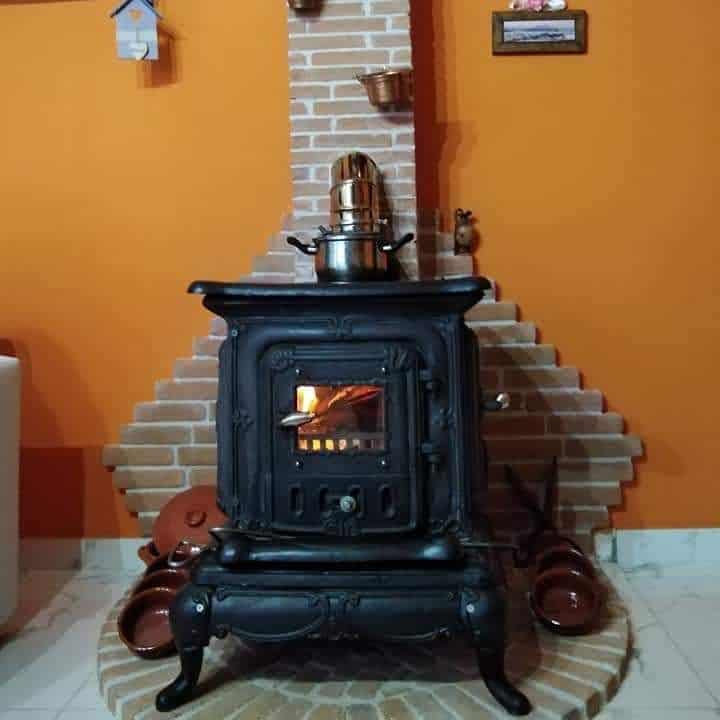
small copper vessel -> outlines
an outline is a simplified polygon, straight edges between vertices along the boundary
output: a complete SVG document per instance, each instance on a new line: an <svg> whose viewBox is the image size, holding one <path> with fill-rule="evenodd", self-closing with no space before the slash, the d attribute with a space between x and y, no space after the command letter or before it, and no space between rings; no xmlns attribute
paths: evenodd
<svg viewBox="0 0 720 720"><path fill-rule="evenodd" d="M291 9L298 10L317 10L320 6L320 0L288 0L288 4Z"/></svg>
<svg viewBox="0 0 720 720"><path fill-rule="evenodd" d="M409 69L385 70L364 75L357 75L356 79L363 85L368 95L369 102L376 107L385 108L393 106L406 104L410 98L407 90L412 71Z"/></svg>

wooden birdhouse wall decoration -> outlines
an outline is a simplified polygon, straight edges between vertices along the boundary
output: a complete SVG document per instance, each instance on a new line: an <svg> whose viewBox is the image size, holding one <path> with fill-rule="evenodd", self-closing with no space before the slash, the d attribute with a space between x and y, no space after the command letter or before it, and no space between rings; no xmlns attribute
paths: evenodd
<svg viewBox="0 0 720 720"><path fill-rule="evenodd" d="M125 0L112 12L111 16L116 22L116 32L118 55L121 59L148 60L159 60L158 22L161 17L155 8L152 0Z"/></svg>

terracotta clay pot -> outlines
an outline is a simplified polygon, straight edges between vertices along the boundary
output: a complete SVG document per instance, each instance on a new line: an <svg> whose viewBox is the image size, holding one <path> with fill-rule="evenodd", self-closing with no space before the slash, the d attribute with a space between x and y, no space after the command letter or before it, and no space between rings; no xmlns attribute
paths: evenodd
<svg viewBox="0 0 720 720"><path fill-rule="evenodd" d="M142 658L153 659L169 655L174 652L175 646L169 620L169 610L177 592L169 588L156 587L139 593L131 598L118 618L118 630L120 638L130 651Z"/></svg>
<svg viewBox="0 0 720 720"><path fill-rule="evenodd" d="M161 559L174 551L180 542L185 541L191 546L204 547L210 542L209 529L224 525L228 519L216 505L216 488L209 486L201 486L182 492L169 501L161 511L153 526L153 541L138 549L138 555L145 563L158 569L167 564L167 560L163 563ZM154 565L160 560L160 567Z"/></svg>
<svg viewBox="0 0 720 720"><path fill-rule="evenodd" d="M539 622L555 633L567 635L580 635L590 631L598 615L600 608L600 589L598 584L579 571L556 567L537 576L533 585L531 596L531 607Z"/></svg>
<svg viewBox="0 0 720 720"><path fill-rule="evenodd" d="M133 595L137 595L146 590L154 588L167 588L176 591L185 586L189 580L189 573L181 569L167 568L148 573L138 583L133 590Z"/></svg>

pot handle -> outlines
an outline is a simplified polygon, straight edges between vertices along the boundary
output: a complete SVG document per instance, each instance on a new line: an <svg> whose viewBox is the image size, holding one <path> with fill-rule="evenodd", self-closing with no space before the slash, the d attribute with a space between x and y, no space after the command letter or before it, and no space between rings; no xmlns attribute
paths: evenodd
<svg viewBox="0 0 720 720"><path fill-rule="evenodd" d="M383 242L379 245L379 249L383 252L388 253L393 253L397 251L405 245L412 241L415 237L413 233L408 233L397 241Z"/></svg>
<svg viewBox="0 0 720 720"><path fill-rule="evenodd" d="M308 255L313 256L317 254L318 249L317 245L311 244L306 244L301 241L297 238L292 236L288 236L286 240L289 245L293 246L299 250L304 254Z"/></svg>
<svg viewBox="0 0 720 720"><path fill-rule="evenodd" d="M181 540L171 552L168 557L167 564L169 568L182 568L190 562L204 549L203 546L185 540Z"/></svg>

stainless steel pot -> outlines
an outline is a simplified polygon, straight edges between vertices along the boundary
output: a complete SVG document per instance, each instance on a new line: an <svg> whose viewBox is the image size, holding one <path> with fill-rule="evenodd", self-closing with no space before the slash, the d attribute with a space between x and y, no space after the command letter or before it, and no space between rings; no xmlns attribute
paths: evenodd
<svg viewBox="0 0 720 720"><path fill-rule="evenodd" d="M333 186L330 191L331 212L350 209L369 209L379 216L379 191L377 185L369 181L356 179L341 182Z"/></svg>
<svg viewBox="0 0 720 720"><path fill-rule="evenodd" d="M331 225L340 227L343 232L353 231L374 232L381 230L380 215L380 202L378 186L367 180L354 179L341 182L333 186L330 192L330 203Z"/></svg>
<svg viewBox="0 0 720 720"><path fill-rule="evenodd" d="M376 164L368 155L358 152L353 152L338 158L333 164L331 172L331 185L334 186L346 181L357 180L365 180L375 185L379 185L381 180L379 170Z"/></svg>
<svg viewBox="0 0 720 720"><path fill-rule="evenodd" d="M386 279L388 271L388 256L415 239L413 234L406 235L396 241L387 242L382 232L368 232L338 233L327 231L313 240L311 244L307 244L294 237L288 237L287 242L305 254L315 257L315 269L319 282L330 282L375 281Z"/></svg>

